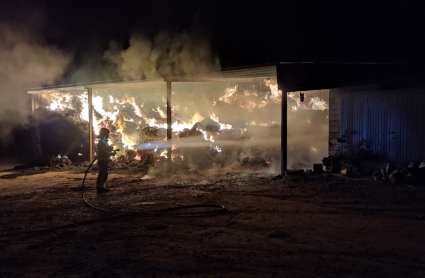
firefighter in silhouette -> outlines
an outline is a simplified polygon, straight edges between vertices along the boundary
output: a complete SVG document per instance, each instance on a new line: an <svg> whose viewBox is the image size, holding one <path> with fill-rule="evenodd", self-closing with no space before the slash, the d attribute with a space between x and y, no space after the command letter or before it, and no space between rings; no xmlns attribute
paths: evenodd
<svg viewBox="0 0 425 278"><path fill-rule="evenodd" d="M111 156L116 154L116 152L111 145L109 147L108 140L110 131L106 128L101 128L99 132L99 141L97 146L98 158L99 173L97 178L96 187L97 193L101 193L109 191L109 189L105 188L104 184L107 179L108 175L108 163Z"/></svg>

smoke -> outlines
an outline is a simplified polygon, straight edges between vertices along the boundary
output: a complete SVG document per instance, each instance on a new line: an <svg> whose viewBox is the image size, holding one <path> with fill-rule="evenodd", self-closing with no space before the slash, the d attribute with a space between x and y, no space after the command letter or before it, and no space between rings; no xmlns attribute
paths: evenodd
<svg viewBox="0 0 425 278"><path fill-rule="evenodd" d="M70 56L57 48L48 44L41 38L36 36L32 29L23 25L13 25L9 23L0 22L0 93L1 97L0 106L0 118L1 120L0 139L4 140L8 138L14 126L26 123L31 112L30 103L31 98L26 92L29 88L34 88L51 84L62 76L66 67L70 60Z"/></svg>
<svg viewBox="0 0 425 278"><path fill-rule="evenodd" d="M329 90L316 90L312 91L304 91L305 97L305 101L298 106L298 109L294 109L296 103L288 101L288 167L298 169L312 169L314 164L321 163L323 158L328 155L329 115L328 105L329 97ZM321 99L326 101L322 109L317 109L313 106L309 108L303 107L313 103L308 101L314 99L316 95ZM298 91L295 98L299 99Z"/></svg>
<svg viewBox="0 0 425 278"><path fill-rule="evenodd" d="M276 145L280 145L280 138L265 138L242 141L220 141L217 143L209 142L211 141L200 140L197 138L181 138L177 140L175 139L164 141L165 140L144 143L134 146L135 150L152 149L158 148L163 149L174 147L175 148L190 148L207 147L218 144L221 147L251 147L255 146L259 147L263 147L271 144Z"/></svg>
<svg viewBox="0 0 425 278"><path fill-rule="evenodd" d="M151 39L142 35L133 35L129 41L129 47L125 49L120 48L119 44L115 42L111 42L108 49L104 54L104 58L116 67L114 75L116 74L124 80L138 80L148 78L190 75L220 70L219 60L217 56L213 54L208 41L195 33L185 32L177 34L171 34L163 32Z"/></svg>

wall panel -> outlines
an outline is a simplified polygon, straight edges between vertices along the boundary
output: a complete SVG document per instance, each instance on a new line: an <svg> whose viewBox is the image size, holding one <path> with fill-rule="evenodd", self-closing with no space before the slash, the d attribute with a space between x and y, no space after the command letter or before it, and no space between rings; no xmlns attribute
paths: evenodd
<svg viewBox="0 0 425 278"><path fill-rule="evenodd" d="M381 154L381 159L391 162L399 162L420 161L425 159L425 89L398 89L400 90L378 91L344 94L341 97L341 120L340 137L347 131L351 131L347 139L351 143L358 143L361 139L365 139L367 144L372 151Z"/></svg>

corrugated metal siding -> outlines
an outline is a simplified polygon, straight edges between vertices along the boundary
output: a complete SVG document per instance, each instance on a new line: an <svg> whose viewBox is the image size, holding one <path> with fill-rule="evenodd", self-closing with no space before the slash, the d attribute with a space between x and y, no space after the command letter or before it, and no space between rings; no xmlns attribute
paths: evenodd
<svg viewBox="0 0 425 278"><path fill-rule="evenodd" d="M383 91L349 94L343 94L341 100L341 124L340 135L342 136L346 130L352 130L352 135L347 138L350 142L357 143L363 138L372 151L381 154L382 159L392 162L398 162L421 161L425 159L425 89L406 89L402 90Z"/></svg>

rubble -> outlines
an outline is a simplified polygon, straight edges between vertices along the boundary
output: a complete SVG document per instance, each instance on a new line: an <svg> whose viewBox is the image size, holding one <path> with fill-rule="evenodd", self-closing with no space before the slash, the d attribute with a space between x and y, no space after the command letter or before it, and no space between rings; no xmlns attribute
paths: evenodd
<svg viewBox="0 0 425 278"><path fill-rule="evenodd" d="M383 175L381 171L382 170L376 170L378 171L374 171L372 175L373 179L376 181L381 180L383 179Z"/></svg>
<svg viewBox="0 0 425 278"><path fill-rule="evenodd" d="M396 171L396 169L395 165L391 164L387 164L386 170L386 174L388 175L391 174L395 169Z"/></svg>
<svg viewBox="0 0 425 278"><path fill-rule="evenodd" d="M377 181L381 180L390 181L391 183L400 184L406 183L411 184L425 184L425 160L420 164L417 162L412 161L405 167L396 167L394 164L388 163L386 168L378 170L373 172L372 176L373 180ZM397 165L400 166L400 164Z"/></svg>
<svg viewBox="0 0 425 278"><path fill-rule="evenodd" d="M380 169L380 170L382 177L383 180L388 180L388 175L387 177L386 170L384 169Z"/></svg>
<svg viewBox="0 0 425 278"><path fill-rule="evenodd" d="M393 183L403 183L404 181L404 175L402 171L403 170L397 169L396 170L392 172L389 176L389 181Z"/></svg>
<svg viewBox="0 0 425 278"><path fill-rule="evenodd" d="M50 160L50 166L52 169L55 168L66 167L72 165L72 163L70 159L66 156L60 156L60 155L56 157L52 156Z"/></svg>
<svg viewBox="0 0 425 278"><path fill-rule="evenodd" d="M419 167L417 166L419 166L417 162L412 162L414 161L410 162L410 163L407 167L408 169L417 168Z"/></svg>

